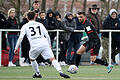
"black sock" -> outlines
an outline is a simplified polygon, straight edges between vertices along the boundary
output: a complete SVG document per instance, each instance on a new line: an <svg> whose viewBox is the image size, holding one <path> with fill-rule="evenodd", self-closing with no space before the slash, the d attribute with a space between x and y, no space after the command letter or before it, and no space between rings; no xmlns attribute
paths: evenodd
<svg viewBox="0 0 120 80"><path fill-rule="evenodd" d="M98 64L105 65L103 66L108 66L108 63L103 61L104 60L98 59L97 58L94 62Z"/></svg>
<svg viewBox="0 0 120 80"><path fill-rule="evenodd" d="M81 56L81 55L76 54L75 66L76 65L78 67L80 62Z"/></svg>

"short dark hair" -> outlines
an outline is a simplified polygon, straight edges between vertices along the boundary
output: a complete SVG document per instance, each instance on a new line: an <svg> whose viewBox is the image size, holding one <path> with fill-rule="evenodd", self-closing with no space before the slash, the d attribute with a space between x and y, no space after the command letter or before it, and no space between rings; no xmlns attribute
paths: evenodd
<svg viewBox="0 0 120 80"><path fill-rule="evenodd" d="M83 14L85 17L86 15L85 11L78 11L77 14L81 15L79 14Z"/></svg>
<svg viewBox="0 0 120 80"><path fill-rule="evenodd" d="M38 14L44 13L46 12L42 11Z"/></svg>
<svg viewBox="0 0 120 80"><path fill-rule="evenodd" d="M29 12L28 12L27 16L29 20L33 20L35 16L35 12L31 11Z"/></svg>
<svg viewBox="0 0 120 80"><path fill-rule="evenodd" d="M31 4L33 5L34 3L38 3L40 2L36 0Z"/></svg>
<svg viewBox="0 0 120 80"><path fill-rule="evenodd" d="M35 4L33 3L38 3L40 2L36 0L32 3Z"/></svg>

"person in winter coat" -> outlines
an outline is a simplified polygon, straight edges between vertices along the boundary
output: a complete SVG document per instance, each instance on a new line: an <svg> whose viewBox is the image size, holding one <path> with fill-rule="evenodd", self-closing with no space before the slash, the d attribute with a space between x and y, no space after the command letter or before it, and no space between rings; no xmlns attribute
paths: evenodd
<svg viewBox="0 0 120 80"><path fill-rule="evenodd" d="M95 4L93 4L89 9L87 16L87 20L88 18L94 26L98 33L100 33L100 29L102 28L102 21L100 15L99 16L98 12L100 8Z"/></svg>
<svg viewBox="0 0 120 80"><path fill-rule="evenodd" d="M66 65L65 60L66 62L65 58L66 50L65 51L67 44L66 46L65 42L63 38L63 33L65 32L60 32L59 35L59 39L60 49L60 53L58 59L60 65ZM61 14L57 11L55 11L54 14L55 14L56 22L58 29L64 30L63 29L61 23L62 19L61 18Z"/></svg>
<svg viewBox="0 0 120 80"><path fill-rule="evenodd" d="M0 12L0 29L5 29L6 27L6 19L4 15ZM2 32L2 51L5 51L7 48L6 41L5 32Z"/></svg>
<svg viewBox="0 0 120 80"><path fill-rule="evenodd" d="M46 13L42 11L39 13L40 20L40 24L41 22L45 27L46 29L48 25L47 24L46 17Z"/></svg>
<svg viewBox="0 0 120 80"><path fill-rule="evenodd" d="M76 53L79 48L81 44L80 45L81 39L83 34L80 32L72 32L70 38L68 42L68 45L67 54L69 54L70 56L67 55L68 59L69 59L68 64L74 64L75 63ZM74 30L83 30L83 27L81 26L83 26L81 22L80 22L78 18L79 14L79 12L78 12L76 17L74 17L74 18L76 22L76 29ZM70 53L71 55L72 49L74 49L74 53L71 57Z"/></svg>
<svg viewBox="0 0 120 80"><path fill-rule="evenodd" d="M46 29L49 30L59 29L57 27L56 21L56 17L55 19L54 13L52 9L48 9L47 12L46 17L47 25ZM56 35L56 32L51 32L49 33L51 40L52 44Z"/></svg>
<svg viewBox="0 0 120 80"><path fill-rule="evenodd" d="M16 66L16 65L12 63L12 61L14 57L14 50L18 37L18 32L9 32L7 33L8 41L10 46L9 57L9 62L8 66ZM6 28L9 29L18 29L18 26L17 21L15 16L16 16L15 8L10 8L8 11L8 15L7 24Z"/></svg>
<svg viewBox="0 0 120 80"><path fill-rule="evenodd" d="M66 31L65 33L64 31L64 36L63 37L64 41L67 46L65 49L67 50L65 51L67 51L70 37L72 33L72 31L73 33L76 28L76 22L74 18L73 19L73 14L70 12L68 12L64 18L62 20L62 29ZM66 63L69 64L70 64L69 61L70 61L70 57L71 53L67 53L66 59Z"/></svg>
<svg viewBox="0 0 120 80"><path fill-rule="evenodd" d="M119 20L117 16L117 11L115 9L111 9L109 13L109 14L104 21L102 26L105 31L107 29L112 30L119 30L120 28L120 24ZM119 37L120 34L115 32L113 32L111 38L112 36L112 57L113 63L117 63L115 61L115 55L117 55L120 51L120 44L119 46L120 42L119 39L120 41L120 35ZM109 51L108 53L109 39L109 33L107 32L103 32L102 35L102 44L103 48L102 59L106 60L108 63L109 57L108 55Z"/></svg>
<svg viewBox="0 0 120 80"><path fill-rule="evenodd" d="M96 5L98 4L93 4L90 8L89 6L89 10L87 15L87 19L89 19L92 24L95 28L100 38L101 38L101 34L100 31L102 27L102 22L101 17L98 13L98 12L100 8ZM102 56L97 56L97 58L100 58ZM90 64L94 64L91 60Z"/></svg>

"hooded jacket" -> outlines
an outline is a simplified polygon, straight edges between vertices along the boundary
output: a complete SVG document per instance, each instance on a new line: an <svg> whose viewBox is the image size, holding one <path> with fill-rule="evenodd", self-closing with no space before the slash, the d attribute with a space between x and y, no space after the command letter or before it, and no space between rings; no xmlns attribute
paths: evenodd
<svg viewBox="0 0 120 80"><path fill-rule="evenodd" d="M52 30L57 29L56 20L55 16L54 18L54 12L53 13L52 9L48 9L46 17L46 21L48 26L47 27L48 30ZM52 13L53 15L52 17L49 17L49 14Z"/></svg>
<svg viewBox="0 0 120 80"><path fill-rule="evenodd" d="M114 20L111 16L113 12L116 12L117 15L117 11L113 9L111 9L109 14L105 19L102 26L104 28L102 29L109 30L119 30L120 28L120 22L117 16L116 20L115 18ZM107 32L103 32L102 35L104 37L109 38L109 33ZM117 35L120 33L112 33L112 38L116 38L120 36ZM118 26L115 25L116 23L117 25Z"/></svg>
<svg viewBox="0 0 120 80"><path fill-rule="evenodd" d="M6 24L6 19L3 14L0 13L0 29L4 29Z"/></svg>
<svg viewBox="0 0 120 80"><path fill-rule="evenodd" d="M70 38L70 36L72 32L76 29L76 23L75 19L70 20L69 18L68 20L68 16L73 14L69 12L68 12L64 18L62 20L62 29L66 31L68 31L64 33L64 38L67 42Z"/></svg>

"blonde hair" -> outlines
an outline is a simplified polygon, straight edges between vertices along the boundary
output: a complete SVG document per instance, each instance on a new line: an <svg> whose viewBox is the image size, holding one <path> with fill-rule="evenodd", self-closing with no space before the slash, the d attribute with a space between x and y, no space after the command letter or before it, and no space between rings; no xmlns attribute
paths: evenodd
<svg viewBox="0 0 120 80"><path fill-rule="evenodd" d="M15 8L10 8L8 11L8 18L10 15L11 11L15 11Z"/></svg>

